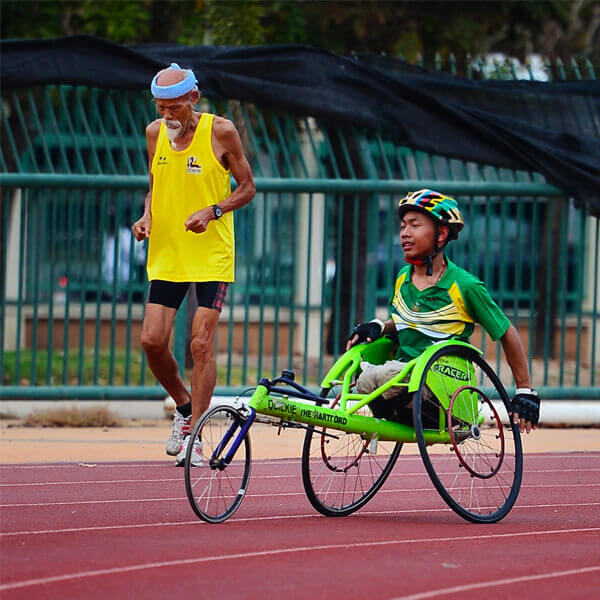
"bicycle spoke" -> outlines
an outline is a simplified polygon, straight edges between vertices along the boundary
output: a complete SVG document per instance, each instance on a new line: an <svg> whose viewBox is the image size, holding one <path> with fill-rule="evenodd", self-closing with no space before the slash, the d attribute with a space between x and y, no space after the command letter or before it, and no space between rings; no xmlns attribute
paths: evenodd
<svg viewBox="0 0 600 600"><path fill-rule="evenodd" d="M243 498L250 474L250 443L247 433L241 440L237 439L244 421L237 411L229 407L218 407L208 412L198 423L192 436L202 438L204 467L185 466L186 482L186 491L192 508L201 519L211 522L220 522L227 519L237 509ZM232 461L227 465L222 462L238 441L238 446ZM224 439L232 424L237 424L233 434ZM217 448L221 449L219 455L214 454Z"/></svg>
<svg viewBox="0 0 600 600"><path fill-rule="evenodd" d="M366 503L385 481L397 458L401 445L394 442L378 442L378 454L370 454L369 449L370 440L358 434L340 433L335 438L325 437L326 429L314 429L306 432L302 462L304 486L309 500L317 510L329 516L349 514ZM369 408L364 407L358 414L370 414ZM337 406L335 401L331 407Z"/></svg>

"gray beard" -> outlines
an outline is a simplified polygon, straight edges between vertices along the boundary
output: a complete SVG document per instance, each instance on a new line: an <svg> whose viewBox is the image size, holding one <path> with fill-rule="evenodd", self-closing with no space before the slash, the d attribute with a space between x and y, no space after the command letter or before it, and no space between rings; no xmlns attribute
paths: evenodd
<svg viewBox="0 0 600 600"><path fill-rule="evenodd" d="M165 126L167 136L171 145L173 146L175 138L179 137L183 132L183 125L179 121L163 119Z"/></svg>

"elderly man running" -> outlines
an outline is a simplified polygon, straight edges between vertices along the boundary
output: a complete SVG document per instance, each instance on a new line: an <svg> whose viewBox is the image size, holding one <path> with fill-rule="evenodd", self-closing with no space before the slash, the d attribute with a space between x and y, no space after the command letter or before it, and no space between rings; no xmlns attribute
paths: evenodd
<svg viewBox="0 0 600 600"><path fill-rule="evenodd" d="M150 284L141 337L141 342L152 372L176 402L172 433L166 445L167 454L176 456L176 465L182 466L185 460L190 430L209 405L216 382L215 333L228 286L234 279L234 236L233 211L247 204L255 195L253 176L235 127L229 120L195 110L199 95L196 79L192 71L173 63L154 77L151 88L160 117L146 127L150 185L143 216L131 227L136 240L149 239L147 271ZM194 364L191 378L191 396L180 376L177 364L168 346L176 313L189 288L197 295L198 307L192 322L191 349ZM201 445L196 441L192 453L192 465L202 465ZM239 185L231 193L230 173Z"/></svg>

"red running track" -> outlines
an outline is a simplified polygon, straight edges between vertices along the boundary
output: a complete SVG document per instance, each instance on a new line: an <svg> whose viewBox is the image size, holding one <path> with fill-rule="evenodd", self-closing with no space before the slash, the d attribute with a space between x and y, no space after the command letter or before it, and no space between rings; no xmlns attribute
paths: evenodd
<svg viewBox="0 0 600 600"><path fill-rule="evenodd" d="M488 598L595 598L600 584L600 453L526 455L523 483L516 506L504 520L494 525L469 525L447 508L429 481L418 456L402 456L385 486L368 505L350 517L329 519L316 514L303 494L299 460L254 461L248 494L237 513L225 524L209 525L197 520L185 497L183 471L166 462L135 463L12 465L0 465L0 597L4 600L66 599L91 600L127 598L155 599L218 598L329 599L464 598L467 593Z"/></svg>

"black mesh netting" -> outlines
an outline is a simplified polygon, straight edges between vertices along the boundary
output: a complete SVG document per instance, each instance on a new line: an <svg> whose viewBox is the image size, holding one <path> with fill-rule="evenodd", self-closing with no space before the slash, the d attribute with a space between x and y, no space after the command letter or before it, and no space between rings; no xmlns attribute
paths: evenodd
<svg viewBox="0 0 600 600"><path fill-rule="evenodd" d="M77 36L63 39L2 41L2 90L42 84L75 84L114 89L147 89L155 72L174 61L195 71L201 91L208 96L241 100L276 108L298 115L310 115L331 123L348 123L380 129L397 142L428 152L481 163L540 172L552 183L572 194L579 204L586 202L593 213L600 216L600 81L562 81L550 83L525 81L473 81L438 72L431 72L388 57L365 55L348 58L320 49L294 45L239 48L221 47L188 47L172 45L140 45L125 47L91 37Z"/></svg>

